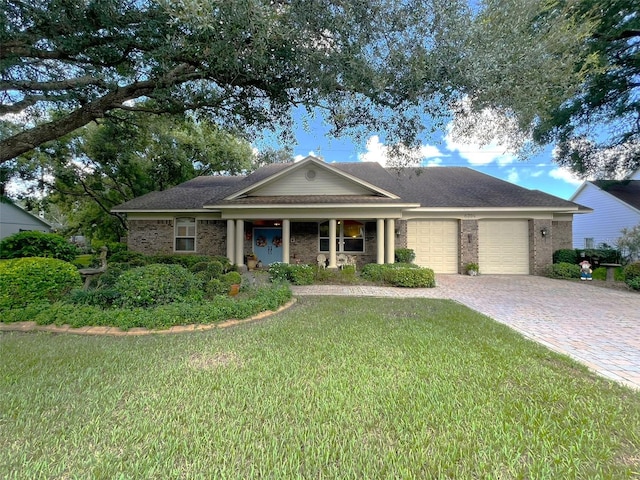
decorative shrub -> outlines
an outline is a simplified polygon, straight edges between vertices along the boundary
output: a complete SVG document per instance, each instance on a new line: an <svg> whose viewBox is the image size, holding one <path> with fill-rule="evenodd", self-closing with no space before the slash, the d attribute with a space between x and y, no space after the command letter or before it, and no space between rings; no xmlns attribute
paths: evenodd
<svg viewBox="0 0 640 480"><path fill-rule="evenodd" d="M549 278L566 279L580 278L580 266L576 264L573 264L565 262L549 265L545 273Z"/></svg>
<svg viewBox="0 0 640 480"><path fill-rule="evenodd" d="M640 290L640 261L628 264L624 269L624 280L627 285L633 289Z"/></svg>
<svg viewBox="0 0 640 480"><path fill-rule="evenodd" d="M228 285L219 279L218 278L208 281L205 285L205 299L212 299L216 296L221 295L227 295L229 291L229 285Z"/></svg>
<svg viewBox="0 0 640 480"><path fill-rule="evenodd" d="M384 277L387 270L394 269L418 269L422 268L414 264L408 263L380 264L371 263L365 265L361 271L361 277L374 282L384 282L385 278Z"/></svg>
<svg viewBox="0 0 640 480"><path fill-rule="evenodd" d="M31 257L42 257L59 259L68 262L72 262L80 252L76 246L70 243L60 235L35 231L24 231L7 237L0 242L0 258L9 259Z"/></svg>
<svg viewBox="0 0 640 480"><path fill-rule="evenodd" d="M98 288L96 289L83 290L77 289L72 291L66 300L70 303L77 305L89 305L104 308L109 308L116 304L119 296L120 296L118 291L112 288Z"/></svg>
<svg viewBox="0 0 640 480"><path fill-rule="evenodd" d="M110 253L109 257L109 263L127 263L133 266L142 266L147 265L149 261L148 257L143 254L138 252L126 251L121 251L114 253Z"/></svg>
<svg viewBox="0 0 640 480"><path fill-rule="evenodd" d="M314 272L313 268L309 265L304 265L289 265L288 271L288 275L292 284L297 285L309 285L313 284L314 278Z"/></svg>
<svg viewBox="0 0 640 480"><path fill-rule="evenodd" d="M395 261L399 263L408 263L406 264L412 263L415 259L415 253L413 249L405 248L399 248L395 250Z"/></svg>
<svg viewBox="0 0 640 480"><path fill-rule="evenodd" d="M563 263L578 264L578 252L574 249L562 249L556 250L553 254L553 263L555 264L559 263Z"/></svg>
<svg viewBox="0 0 640 480"><path fill-rule="evenodd" d="M469 263L467 263L464 267L464 271L467 272L474 272L479 273L479 266L477 263L471 262Z"/></svg>
<svg viewBox="0 0 640 480"><path fill-rule="evenodd" d="M313 284L315 274L313 266L303 264L299 265L286 264L279 262L275 262L270 265L268 271L270 278L272 282L283 281L287 281L295 285L308 285Z"/></svg>
<svg viewBox="0 0 640 480"><path fill-rule="evenodd" d="M194 265L200 262L208 262L212 260L212 257L200 255L179 255L155 255L148 257L148 263L163 264L174 264L181 265L186 268L190 268Z"/></svg>
<svg viewBox="0 0 640 480"><path fill-rule="evenodd" d="M394 286L400 287L419 288L432 288L436 286L435 279L435 274L433 270L428 268L412 268L402 267L388 269L384 274L384 281Z"/></svg>
<svg viewBox="0 0 640 480"><path fill-rule="evenodd" d="M241 284L242 280L242 277L240 273L233 271L232 272L228 272L222 275L221 278L222 282L228 286L235 284Z"/></svg>
<svg viewBox="0 0 640 480"><path fill-rule="evenodd" d="M114 288L119 294L116 304L122 307L149 307L174 302L195 294L197 287L197 281L192 273L180 265L153 264L147 266L137 267L124 272L115 281Z"/></svg>
<svg viewBox="0 0 640 480"><path fill-rule="evenodd" d="M70 263L58 259L32 257L34 258L23 258L5 262L0 262L0 310L6 308L16 308L23 307L33 302L44 301L54 302L61 299L73 289L82 287L81 277L76 267Z"/></svg>

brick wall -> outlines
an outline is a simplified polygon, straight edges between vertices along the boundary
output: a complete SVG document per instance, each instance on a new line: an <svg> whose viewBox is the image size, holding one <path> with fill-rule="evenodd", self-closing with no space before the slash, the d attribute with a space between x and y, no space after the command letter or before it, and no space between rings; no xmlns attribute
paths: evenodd
<svg viewBox="0 0 640 480"><path fill-rule="evenodd" d="M529 226L530 268L530 274L535 275L543 275L545 270L548 265L552 264L553 244L553 233L552 222L549 220L536 220L529 220ZM547 235L543 236L541 232L544 229Z"/></svg>
<svg viewBox="0 0 640 480"><path fill-rule="evenodd" d="M573 249L572 228L572 221L552 221L552 231L553 251L561 249Z"/></svg>
<svg viewBox="0 0 640 480"><path fill-rule="evenodd" d="M479 263L478 236L478 220L460 220L459 229L459 273L464 273L464 266L469 263Z"/></svg>
<svg viewBox="0 0 640 480"><path fill-rule="evenodd" d="M129 230L127 241L129 250L149 255L158 254L174 254L174 219L163 219L161 220L128 220ZM196 227L196 254L205 255L226 255L226 222L218 220L198 220Z"/></svg>

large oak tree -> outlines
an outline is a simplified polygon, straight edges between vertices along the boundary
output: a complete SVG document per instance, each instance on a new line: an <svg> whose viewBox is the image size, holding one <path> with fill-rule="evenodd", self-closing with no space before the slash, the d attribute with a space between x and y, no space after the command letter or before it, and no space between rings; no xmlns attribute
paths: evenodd
<svg viewBox="0 0 640 480"><path fill-rule="evenodd" d="M0 164L118 110L148 109L136 100L153 101L155 111L174 112L193 110L226 127L288 130L292 106L322 109L336 134L347 132L358 134L366 128L386 131L388 140L411 143L422 128L418 105L435 114L441 99L454 92L447 80L448 50L447 30L469 18L463 1L361 0L81 0L2 0L0 15L0 115L15 114L12 121L21 123L21 128L0 140Z"/></svg>

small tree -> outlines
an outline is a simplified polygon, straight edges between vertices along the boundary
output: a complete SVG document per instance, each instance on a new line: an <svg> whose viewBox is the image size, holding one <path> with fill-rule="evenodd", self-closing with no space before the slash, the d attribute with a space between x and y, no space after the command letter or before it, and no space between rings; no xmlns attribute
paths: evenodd
<svg viewBox="0 0 640 480"><path fill-rule="evenodd" d="M621 231L622 236L617 241L617 247L627 258L630 261L640 258L640 224L639 224L631 228L623 228Z"/></svg>

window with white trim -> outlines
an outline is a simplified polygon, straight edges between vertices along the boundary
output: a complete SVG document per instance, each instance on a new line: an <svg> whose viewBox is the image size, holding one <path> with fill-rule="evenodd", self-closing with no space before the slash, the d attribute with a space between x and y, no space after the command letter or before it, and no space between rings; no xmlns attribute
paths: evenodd
<svg viewBox="0 0 640 480"><path fill-rule="evenodd" d="M364 252L365 224L354 220L340 220L337 222L336 235L336 251L343 253L360 253ZM329 221L319 223L319 252L328 252L330 243L329 230Z"/></svg>
<svg viewBox="0 0 640 480"><path fill-rule="evenodd" d="M584 238L584 248L589 249L593 249L594 247L594 238Z"/></svg>
<svg viewBox="0 0 640 480"><path fill-rule="evenodd" d="M179 217L175 219L175 241L174 243L176 252L191 252L195 251L196 221L196 219L192 217Z"/></svg>

